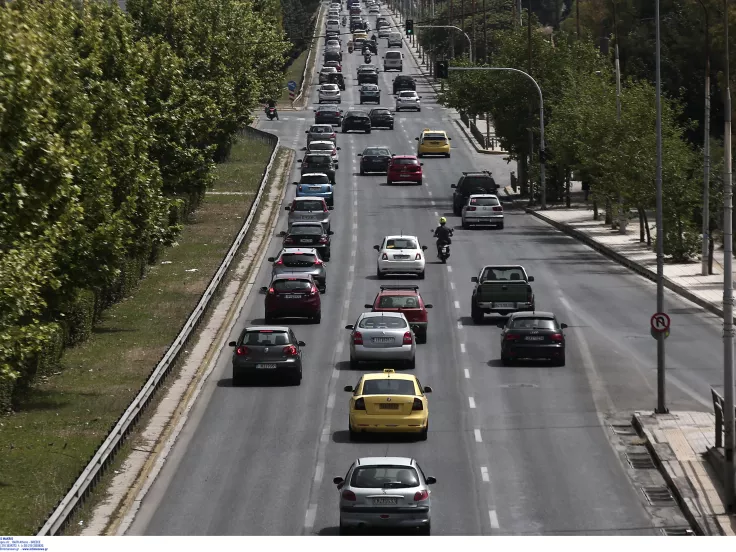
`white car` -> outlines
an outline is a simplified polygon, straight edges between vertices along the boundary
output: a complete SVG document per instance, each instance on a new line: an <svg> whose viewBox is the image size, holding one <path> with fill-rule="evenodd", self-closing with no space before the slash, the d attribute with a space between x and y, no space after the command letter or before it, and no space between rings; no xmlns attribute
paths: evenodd
<svg viewBox="0 0 736 552"><path fill-rule="evenodd" d="M330 83L320 85L318 99L319 104L322 104L324 102L332 104L341 104L341 93L337 84L328 84Z"/></svg>
<svg viewBox="0 0 736 552"><path fill-rule="evenodd" d="M381 279L388 274L416 274L422 280L425 276L425 257L424 252L428 246L420 246L417 236L399 235L385 236L381 245L375 245L374 249L378 251L377 268L377 277Z"/></svg>
<svg viewBox="0 0 736 552"><path fill-rule="evenodd" d="M391 31L389 26L380 26L378 30L378 38L388 38L389 35Z"/></svg>
<svg viewBox="0 0 736 552"><path fill-rule="evenodd" d="M319 83L321 84L326 83L329 77L328 76L329 74L338 72L336 68L335 67L323 66L319 74Z"/></svg>
<svg viewBox="0 0 736 552"><path fill-rule="evenodd" d="M339 156L338 152L341 148L336 146L332 141L321 141L313 141L308 144L307 149L307 153L322 153L329 152L335 165L335 169L338 169L339 161Z"/></svg>
<svg viewBox="0 0 736 552"><path fill-rule="evenodd" d="M495 226L501 229L504 229L504 210L497 196L492 194L473 194L469 196L466 204L462 209L462 225L465 230L474 225L488 225Z"/></svg>
<svg viewBox="0 0 736 552"><path fill-rule="evenodd" d="M414 109L421 112L421 106L420 102L421 98L416 91L404 90L406 91L400 91L396 98L396 102L395 111L400 111L404 109Z"/></svg>
<svg viewBox="0 0 736 552"><path fill-rule="evenodd" d="M326 31L329 32L338 32L339 34L340 28L340 23L338 18L333 18L335 19L328 19L326 25Z"/></svg>
<svg viewBox="0 0 736 552"><path fill-rule="evenodd" d="M331 39L326 42L325 49L325 51L340 51L341 49L341 44L339 40L340 39Z"/></svg>

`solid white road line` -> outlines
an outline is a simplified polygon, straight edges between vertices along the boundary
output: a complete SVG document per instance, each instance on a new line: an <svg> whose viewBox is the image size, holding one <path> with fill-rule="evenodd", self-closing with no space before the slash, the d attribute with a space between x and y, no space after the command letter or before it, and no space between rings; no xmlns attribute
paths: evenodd
<svg viewBox="0 0 736 552"><path fill-rule="evenodd" d="M470 373L469 369L465 368L464 371L464 375L466 379L470 379Z"/></svg>
<svg viewBox="0 0 736 552"><path fill-rule="evenodd" d="M490 482L490 478L487 467L484 466L480 468L481 472L482 480L485 482Z"/></svg>
<svg viewBox="0 0 736 552"><path fill-rule="evenodd" d="M474 434L476 442L480 443L481 441L482 443L482 438L480 429L476 428L475 430L474 428Z"/></svg>
<svg viewBox="0 0 736 552"><path fill-rule="evenodd" d="M330 409L334 408L335 400L336 397L334 392L329 395L327 404L327 408Z"/></svg>
<svg viewBox="0 0 736 552"><path fill-rule="evenodd" d="M490 522L491 526L492 529L497 530L500 528L498 519L497 514L495 510L490 510L489 513Z"/></svg>
<svg viewBox="0 0 736 552"><path fill-rule="evenodd" d="M311 529L314 525L316 514L317 504L310 504L305 516L305 527Z"/></svg>
<svg viewBox="0 0 736 552"><path fill-rule="evenodd" d="M322 480L324 470L324 466L321 462L320 464L318 464L315 472L314 479L315 484L320 484Z"/></svg>
<svg viewBox="0 0 736 552"><path fill-rule="evenodd" d="M473 397L469 397L469 406L471 409L475 409L476 407L475 402Z"/></svg>

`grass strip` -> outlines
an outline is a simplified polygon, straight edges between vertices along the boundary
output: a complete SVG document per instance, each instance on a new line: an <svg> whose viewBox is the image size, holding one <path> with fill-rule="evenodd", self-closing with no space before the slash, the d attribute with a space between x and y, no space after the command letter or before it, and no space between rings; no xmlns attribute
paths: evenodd
<svg viewBox="0 0 736 552"><path fill-rule="evenodd" d="M297 87L295 91L295 95L297 94L302 84L302 82L309 52L309 48L308 47L297 56L287 68L285 74L285 82L294 81L297 83ZM288 88L285 88L282 92L280 103L291 104Z"/></svg>
<svg viewBox="0 0 736 552"><path fill-rule="evenodd" d="M230 159L217 167L216 191L243 192L225 195L208 194L179 237L177 245L166 250L132 296L107 310L88 341L65 352L60 371L40 381L12 414L0 420L0 535L29 535L36 531L72 484L145 381L192 311L239 230L255 195L270 154L269 145L240 137L232 149Z"/></svg>

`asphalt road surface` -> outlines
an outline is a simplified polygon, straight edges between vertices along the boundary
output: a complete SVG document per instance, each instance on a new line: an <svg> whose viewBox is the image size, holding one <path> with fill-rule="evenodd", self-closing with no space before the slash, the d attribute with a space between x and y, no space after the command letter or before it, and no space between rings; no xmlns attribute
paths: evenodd
<svg viewBox="0 0 736 552"><path fill-rule="evenodd" d="M451 188L463 170L491 169L500 185L507 185L510 168L501 156L476 154L422 77L405 46L404 73L418 77L423 111L396 114L396 129L338 135L340 162L332 228L335 232L321 325L292 323L299 339L307 343L301 387L259 386L236 388L231 387L231 349L222 350L216 367L154 486L149 491L128 534L165 535L272 535L337 534L339 497L331 478L344 475L355 457L391 455L414 457L438 482L433 489L432 534L453 535L526 534L657 534L640 492L634 487L610 442L605 416L655 407L656 373L655 342L649 334L649 319L655 308L655 286L521 211L507 210L505 230L463 230L451 211ZM378 292L373 245L385 235L398 232L416 235L429 247L426 280L418 282L424 299L435 306L430 312L428 343L418 347L416 372L423 385L431 385L429 438L425 443L379 438L351 444L347 436L348 396L341 388L356 382L359 374L349 369L347 329ZM471 276L487 263L522 263L533 276L538 309L554 311L567 324L567 366L534 365L502 367L499 358L499 331L491 321L477 327L470 319ZM720 330L715 317L665 291L673 324L667 347L669 408L706 410L710 385L720 382ZM358 154L367 145L388 145L394 153L416 153L416 137L424 127L446 129L453 139L452 159L424 158L425 186L385 186L385 176L358 176ZM283 145L301 151L313 114L307 111L281 113L281 121L262 121L259 128L280 135ZM456 230L447 266L436 261L431 234L442 214ZM345 109L359 103L355 72L363 57L344 50L343 74L348 78L342 104ZM263 322L263 294L253 293L240 315L238 326ZM394 107L390 83L397 73L379 73L383 106ZM270 266L263 266L255 289L268 283ZM278 251L282 240L276 236L269 248L269 257ZM283 211L277 232L287 225ZM386 51L386 40L380 40L379 55ZM316 105L316 86L308 93ZM291 187L284 204L294 196Z"/></svg>

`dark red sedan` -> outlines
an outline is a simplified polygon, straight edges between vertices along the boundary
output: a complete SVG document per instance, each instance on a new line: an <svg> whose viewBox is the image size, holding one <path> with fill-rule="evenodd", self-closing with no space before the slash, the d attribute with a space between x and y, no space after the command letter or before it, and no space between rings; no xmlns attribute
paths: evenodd
<svg viewBox="0 0 736 552"><path fill-rule="evenodd" d="M276 318L295 317L301 317L308 318L317 324L321 322L321 302L320 293L316 283L310 274L298 273L283 273L273 278L269 287L263 289L266 295L264 308L265 312L264 316L266 324L271 324Z"/></svg>
<svg viewBox="0 0 736 552"><path fill-rule="evenodd" d="M418 158L414 155L394 155L391 159L388 166L387 181L388 185L399 182L411 182L420 185L422 184L423 172L422 168L423 164L419 162Z"/></svg>

